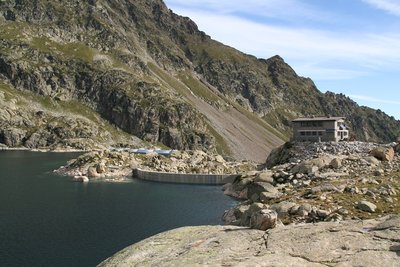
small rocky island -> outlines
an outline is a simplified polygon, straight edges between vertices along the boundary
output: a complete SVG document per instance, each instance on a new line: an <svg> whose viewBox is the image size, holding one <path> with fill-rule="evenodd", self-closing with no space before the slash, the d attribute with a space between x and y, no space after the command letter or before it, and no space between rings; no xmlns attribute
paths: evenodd
<svg viewBox="0 0 400 267"><path fill-rule="evenodd" d="M231 226L205 226L180 228L151 237L127 248L103 262L99 266L122 266L145 265L170 266L192 264L212 266L247 266L256 264L258 266L355 266L399 266L400 252L400 163L399 155L400 145L395 143L385 145L362 142L342 142L298 143L292 142L275 149L270 155L264 165L257 170L242 172L234 182L223 186L224 194L243 200L238 206L226 211L223 217L224 222Z"/></svg>

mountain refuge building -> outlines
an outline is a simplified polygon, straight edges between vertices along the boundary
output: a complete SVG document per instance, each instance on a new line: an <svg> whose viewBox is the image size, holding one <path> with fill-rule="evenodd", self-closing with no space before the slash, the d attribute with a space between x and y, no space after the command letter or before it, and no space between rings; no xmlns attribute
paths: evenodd
<svg viewBox="0 0 400 267"><path fill-rule="evenodd" d="M329 117L321 117L299 118L292 121L293 125L293 137L294 141L309 141L313 142L328 141L332 141L336 142L350 139L349 138L349 132L348 128L345 124L345 117Z"/></svg>

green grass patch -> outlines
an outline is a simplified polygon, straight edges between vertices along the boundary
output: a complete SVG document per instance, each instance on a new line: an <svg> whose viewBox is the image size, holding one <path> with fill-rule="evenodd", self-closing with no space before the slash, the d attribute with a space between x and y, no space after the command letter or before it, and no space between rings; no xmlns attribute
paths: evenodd
<svg viewBox="0 0 400 267"><path fill-rule="evenodd" d="M34 48L40 51L54 54L58 55L62 57L71 58L83 61L89 63L93 63L94 50L82 43L59 43L54 41L47 37L42 36L40 37L36 37L32 38L31 45Z"/></svg>
<svg viewBox="0 0 400 267"><path fill-rule="evenodd" d="M225 140L211 125L207 123L207 129L215 139L217 153L221 155L231 156L232 154L232 152L230 148Z"/></svg>
<svg viewBox="0 0 400 267"><path fill-rule="evenodd" d="M11 88L11 86L1 81L0 82L0 89L4 94L5 99L6 101L11 99L11 98L15 97L15 93L14 92Z"/></svg>
<svg viewBox="0 0 400 267"><path fill-rule="evenodd" d="M24 32L22 30L27 28L28 24L24 22L7 22L3 24L2 24L0 28L0 37L1 39L14 41L23 38L22 32Z"/></svg>
<svg viewBox="0 0 400 267"><path fill-rule="evenodd" d="M173 89L177 92L184 96L188 95L190 93L189 92L185 87L185 86L172 76L168 74L162 70L157 66L153 63L149 62L148 65L149 69L161 79L165 84Z"/></svg>
<svg viewBox="0 0 400 267"><path fill-rule="evenodd" d="M248 62L248 56L230 47L224 45L220 43L213 40L207 40L205 41L191 38L189 41L189 47L194 50L199 54L202 55L203 59L212 58L213 60L230 61L244 62Z"/></svg>
<svg viewBox="0 0 400 267"><path fill-rule="evenodd" d="M178 75L178 76L181 81L188 87L189 87L192 92L197 96L201 98L202 98L208 102L218 102L220 98L203 84L188 73L187 72L183 72Z"/></svg>

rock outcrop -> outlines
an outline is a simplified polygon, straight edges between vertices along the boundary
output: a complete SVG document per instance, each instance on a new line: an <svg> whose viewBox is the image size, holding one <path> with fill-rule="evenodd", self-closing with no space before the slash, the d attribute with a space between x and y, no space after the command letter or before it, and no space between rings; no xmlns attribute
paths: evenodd
<svg viewBox="0 0 400 267"><path fill-rule="evenodd" d="M129 137L124 133L111 125L94 112L83 105L73 101L63 101L65 102L54 101L49 98L35 95L29 92L21 92L13 90L11 86L0 82L0 128L0 143L10 148L23 147L31 149L70 150L80 150L103 149L108 146L115 144L141 145L144 143L137 138Z"/></svg>
<svg viewBox="0 0 400 267"><path fill-rule="evenodd" d="M400 191L400 157L394 153L393 147L397 144L384 145L371 143L354 142L331 143L288 143L275 150L267 160L268 169L257 172L253 171L243 174L232 183L223 187L225 194L245 201L225 213L224 220L227 224L242 226L250 226L250 218L263 210L272 210L278 213L278 220L285 224L302 222L335 221L354 219L365 219L392 213L400 213L400 199L398 195Z"/></svg>
<svg viewBox="0 0 400 267"><path fill-rule="evenodd" d="M103 267L114 266L257 266L308 266L312 267L335 266L399 266L400 250L400 215L391 215L383 218L363 221L350 221L284 226L264 231L232 226L208 226L186 227L173 230L156 235L126 248L98 265Z"/></svg>

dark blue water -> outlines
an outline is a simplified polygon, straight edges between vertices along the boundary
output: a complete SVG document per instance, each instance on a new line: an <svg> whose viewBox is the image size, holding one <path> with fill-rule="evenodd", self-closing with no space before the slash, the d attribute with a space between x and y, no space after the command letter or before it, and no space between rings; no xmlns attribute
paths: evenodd
<svg viewBox="0 0 400 267"><path fill-rule="evenodd" d="M22 151L0 151L0 266L93 266L125 247L140 240L163 231L182 226L212 224L220 224L223 211L234 204L233 200L223 195L219 186L182 185L154 183L132 180L125 183L91 182L87 184L71 182L69 178L55 175L50 171L77 155L54 153L38 153Z"/></svg>

